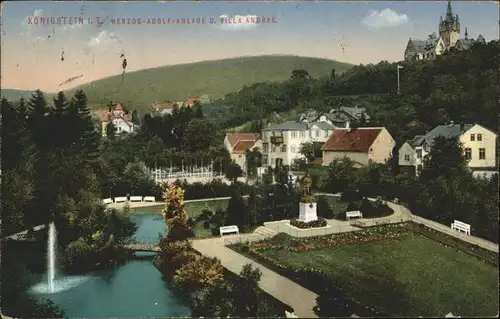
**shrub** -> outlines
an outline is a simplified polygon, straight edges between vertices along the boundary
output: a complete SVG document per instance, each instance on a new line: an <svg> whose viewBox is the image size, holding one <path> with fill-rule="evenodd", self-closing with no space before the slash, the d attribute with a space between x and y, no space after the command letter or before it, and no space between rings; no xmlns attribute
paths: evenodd
<svg viewBox="0 0 500 319"><path fill-rule="evenodd" d="M240 182L236 182L231 185L225 183L219 179L215 179L210 182L205 184L201 183L193 183L189 184L186 180L177 180L174 184L184 190L184 196L185 200L200 199L204 198L227 197L231 197L234 193L234 189L238 188L243 195L249 194L252 188L250 186Z"/></svg>
<svg viewBox="0 0 500 319"><path fill-rule="evenodd" d="M299 221L299 220L295 218L290 220L290 224L295 227L303 229L314 228L320 227L324 227L327 225L327 221L321 217L316 220L308 222Z"/></svg>
<svg viewBox="0 0 500 319"><path fill-rule="evenodd" d="M321 196L318 198L317 205L317 210L318 216L328 219L330 219L334 218L334 212L332 208L331 208L327 198L325 196Z"/></svg>

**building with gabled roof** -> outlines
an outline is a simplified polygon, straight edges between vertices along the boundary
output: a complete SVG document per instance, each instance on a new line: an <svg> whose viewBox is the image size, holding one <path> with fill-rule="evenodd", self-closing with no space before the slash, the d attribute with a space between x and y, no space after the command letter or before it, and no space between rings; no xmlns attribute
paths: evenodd
<svg viewBox="0 0 500 319"><path fill-rule="evenodd" d="M101 130L102 136L106 136L106 129L109 123L113 123L116 129L116 133L120 134L121 133L131 133L135 131L135 126L132 120L132 114L128 113L128 114L125 113L122 105L119 102L111 112L107 111L100 112L100 118Z"/></svg>
<svg viewBox="0 0 500 319"><path fill-rule="evenodd" d="M261 148L260 134L256 133L226 133L224 141L224 145L230 154L232 160L236 163L246 172L246 153L250 150L256 148Z"/></svg>
<svg viewBox="0 0 500 319"><path fill-rule="evenodd" d="M400 147L398 157L398 164L401 166L414 166L417 175L423 170L425 158L430 152L434 144L435 139L439 137L458 139L464 150L464 155L468 161L469 168L476 172L492 170L496 170L496 143L497 135L488 129L478 124L456 124L452 121L447 124L439 125L425 135L417 135L411 140L407 141Z"/></svg>
<svg viewBox="0 0 500 319"><path fill-rule="evenodd" d="M362 127L353 129L349 128L336 128L322 147L323 155L323 161L322 165L327 166L334 160L340 160L345 158L349 158L360 166L367 166L370 162L379 163L385 163L391 158L393 150L396 144L393 138L387 130L383 127Z"/></svg>

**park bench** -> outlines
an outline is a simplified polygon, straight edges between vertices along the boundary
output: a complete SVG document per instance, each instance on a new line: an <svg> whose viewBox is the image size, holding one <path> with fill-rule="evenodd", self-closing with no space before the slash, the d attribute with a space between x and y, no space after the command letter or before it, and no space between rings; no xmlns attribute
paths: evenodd
<svg viewBox="0 0 500 319"><path fill-rule="evenodd" d="M131 202L141 202L143 199L143 197L141 196L131 196L130 199Z"/></svg>
<svg viewBox="0 0 500 319"><path fill-rule="evenodd" d="M453 230L462 231L468 235L470 235L471 226L470 225L457 220L453 220L455 221L451 224L451 229Z"/></svg>
<svg viewBox="0 0 500 319"><path fill-rule="evenodd" d="M155 202L155 197L153 196L145 196L143 199L144 202Z"/></svg>
<svg viewBox="0 0 500 319"><path fill-rule="evenodd" d="M239 230L238 226L234 225L230 225L232 226L224 226L220 227L220 236L224 236L222 235L229 233L234 233L239 234Z"/></svg>
<svg viewBox="0 0 500 319"><path fill-rule="evenodd" d="M127 197L115 197L115 203L122 203L127 202Z"/></svg>
<svg viewBox="0 0 500 319"><path fill-rule="evenodd" d="M106 205L113 203L113 200L110 198L105 198L107 199L103 199L103 203Z"/></svg>
<svg viewBox="0 0 500 319"><path fill-rule="evenodd" d="M362 213L358 210L359 211L346 211L346 220L350 220L348 219L355 217L363 218L363 217Z"/></svg>

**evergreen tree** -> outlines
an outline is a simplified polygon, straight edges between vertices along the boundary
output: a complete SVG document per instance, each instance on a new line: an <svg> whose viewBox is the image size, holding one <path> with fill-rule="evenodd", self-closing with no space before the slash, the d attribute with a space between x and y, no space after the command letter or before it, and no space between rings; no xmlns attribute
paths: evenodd
<svg viewBox="0 0 500 319"><path fill-rule="evenodd" d="M99 136L91 116L90 110L87 104L87 99L85 94L82 90L78 90L73 97L72 102L73 108L77 111L78 117L77 127L79 135L79 139L75 145L82 156L89 160L93 160L98 156Z"/></svg>
<svg viewBox="0 0 500 319"><path fill-rule="evenodd" d="M109 122L106 126L106 134L107 138L111 140L115 140L117 130L115 124L114 126L113 122Z"/></svg>
<svg viewBox="0 0 500 319"><path fill-rule="evenodd" d="M54 134L54 143L57 149L69 146L69 139L67 133L72 129L69 125L68 117L68 111L69 103L65 96L63 92L61 91L54 100L54 107L52 110L51 123L59 132L59 134Z"/></svg>
<svg viewBox="0 0 500 319"><path fill-rule="evenodd" d="M245 229L248 223L247 212L245 202L241 194L237 191L231 198L228 203L226 225L236 225L243 229Z"/></svg>
<svg viewBox="0 0 500 319"><path fill-rule="evenodd" d="M52 141L50 122L46 120L50 110L46 100L43 94L40 90L36 90L32 95L31 99L28 103L28 126L36 146L41 152L46 151L50 148Z"/></svg>

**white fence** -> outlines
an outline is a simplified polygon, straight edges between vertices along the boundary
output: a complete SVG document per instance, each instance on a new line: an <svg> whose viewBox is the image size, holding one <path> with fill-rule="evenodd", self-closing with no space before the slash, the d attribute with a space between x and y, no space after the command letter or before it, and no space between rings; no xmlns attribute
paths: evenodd
<svg viewBox="0 0 500 319"><path fill-rule="evenodd" d="M172 168L167 169L163 168L153 169L149 169L149 173L152 178L157 182L173 181L177 180L190 179L208 179L212 178L223 177L223 174L215 172L214 171L212 166L208 166L206 167L196 167L186 168L182 170L177 171Z"/></svg>

